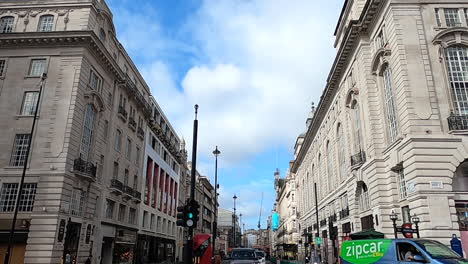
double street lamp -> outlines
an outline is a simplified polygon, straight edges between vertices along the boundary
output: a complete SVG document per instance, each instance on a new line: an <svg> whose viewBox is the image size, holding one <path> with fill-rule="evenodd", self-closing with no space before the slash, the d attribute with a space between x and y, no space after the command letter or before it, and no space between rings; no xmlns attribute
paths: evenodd
<svg viewBox="0 0 468 264"><path fill-rule="evenodd" d="M412 229L412 224L408 224L409 226L410 227L405 227L406 224L402 226L404 227L399 228L397 227L396 222L398 220L398 216L392 209L392 211L389 216L389 217L393 224L394 233L394 237L397 238L397 232L402 232L403 234L410 233L416 233L418 239L419 238L420 238L419 228L420 218L416 216L416 214L414 214L414 216L411 217L411 223L414 223L415 225L415 229L416 230Z"/></svg>

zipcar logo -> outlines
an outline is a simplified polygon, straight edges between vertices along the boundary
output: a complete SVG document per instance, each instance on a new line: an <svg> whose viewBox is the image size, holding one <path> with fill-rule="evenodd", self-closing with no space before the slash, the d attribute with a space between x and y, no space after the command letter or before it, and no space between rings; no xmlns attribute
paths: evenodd
<svg viewBox="0 0 468 264"><path fill-rule="evenodd" d="M382 249L383 241L378 241L380 242L372 242L363 244L359 244L355 245L353 242L353 244L346 247L346 257L353 257L357 259L364 258L362 257L366 258L370 256L374 257L378 257L383 256Z"/></svg>

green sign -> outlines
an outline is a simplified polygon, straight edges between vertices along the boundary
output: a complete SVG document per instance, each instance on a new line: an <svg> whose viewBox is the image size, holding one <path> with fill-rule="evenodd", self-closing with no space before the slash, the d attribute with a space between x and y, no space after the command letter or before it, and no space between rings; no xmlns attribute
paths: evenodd
<svg viewBox="0 0 468 264"><path fill-rule="evenodd" d="M350 263L357 264L367 264L376 262L382 258L388 250L392 242L391 240L383 239L379 239L377 240L363 240L347 241L343 242L340 256L346 261Z"/></svg>
<svg viewBox="0 0 468 264"><path fill-rule="evenodd" d="M321 245L322 243L322 238L321 237L317 237L316 236L315 241L317 245Z"/></svg>

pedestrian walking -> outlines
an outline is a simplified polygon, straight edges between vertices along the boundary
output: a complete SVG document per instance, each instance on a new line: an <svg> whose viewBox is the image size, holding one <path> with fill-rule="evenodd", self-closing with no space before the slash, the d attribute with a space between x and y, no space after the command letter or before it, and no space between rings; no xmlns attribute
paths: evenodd
<svg viewBox="0 0 468 264"><path fill-rule="evenodd" d="M457 238L456 234L452 234L452 238L450 242L451 249L455 251L457 253L462 257L463 257L463 252L462 245L460 239Z"/></svg>

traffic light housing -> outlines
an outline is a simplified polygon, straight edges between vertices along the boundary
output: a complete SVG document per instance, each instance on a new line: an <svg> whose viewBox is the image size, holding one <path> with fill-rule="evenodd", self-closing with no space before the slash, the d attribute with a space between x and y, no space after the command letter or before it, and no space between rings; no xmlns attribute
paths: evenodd
<svg viewBox="0 0 468 264"><path fill-rule="evenodd" d="M189 204L189 210L188 219L193 221L193 226L196 226L199 219L199 210L200 206L196 200L191 200Z"/></svg>
<svg viewBox="0 0 468 264"><path fill-rule="evenodd" d="M186 227L187 208L187 207L188 206L184 205L182 206L178 206L177 209L177 223L176 221L177 226L181 226Z"/></svg>

